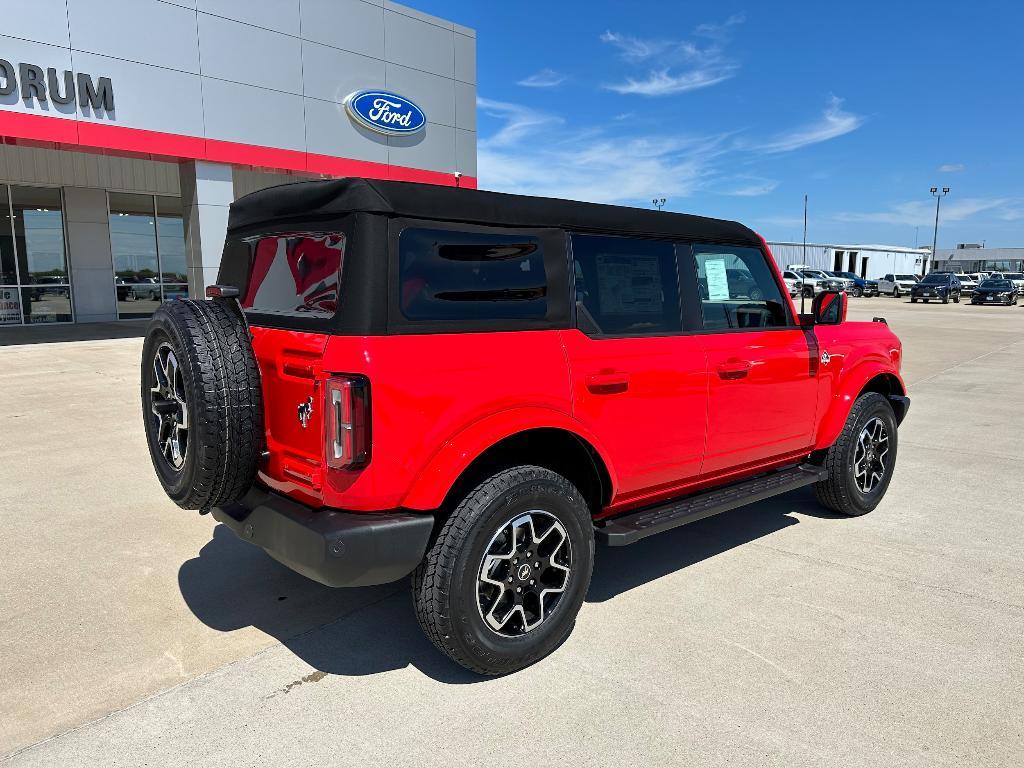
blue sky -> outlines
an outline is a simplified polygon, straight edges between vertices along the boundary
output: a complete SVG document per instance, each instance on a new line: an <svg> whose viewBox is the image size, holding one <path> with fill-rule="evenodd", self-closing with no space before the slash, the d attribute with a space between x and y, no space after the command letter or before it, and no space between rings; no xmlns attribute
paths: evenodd
<svg viewBox="0 0 1024 768"><path fill-rule="evenodd" d="M934 207L930 186L950 186L939 229L939 247L985 240L989 246L1024 246L1024 56L1020 51L1024 11L1018 3L950 2L749 3L552 1L408 0L415 7L478 29L478 151L481 188L648 206L653 197L667 197L667 209L740 219L772 239L800 239L803 193L810 195L810 241L906 244L931 245Z"/></svg>

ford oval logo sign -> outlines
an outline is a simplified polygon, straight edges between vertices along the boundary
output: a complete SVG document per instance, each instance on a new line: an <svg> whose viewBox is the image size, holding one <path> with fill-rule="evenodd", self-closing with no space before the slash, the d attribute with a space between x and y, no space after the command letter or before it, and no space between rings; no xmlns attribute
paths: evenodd
<svg viewBox="0 0 1024 768"><path fill-rule="evenodd" d="M409 99L390 92L378 90L361 90L349 95L344 102L347 111L354 120L365 127L378 132L391 135L404 135L413 134L423 129L426 124L426 116L422 109Z"/></svg>

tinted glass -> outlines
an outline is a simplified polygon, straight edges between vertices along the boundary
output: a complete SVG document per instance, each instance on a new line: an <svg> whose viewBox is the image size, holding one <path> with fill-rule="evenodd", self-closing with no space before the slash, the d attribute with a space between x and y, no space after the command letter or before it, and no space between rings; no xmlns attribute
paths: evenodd
<svg viewBox="0 0 1024 768"><path fill-rule="evenodd" d="M21 305L25 323L41 324L45 323L68 322L73 319L71 307L71 290L68 284L52 284L26 287L21 287Z"/></svg>
<svg viewBox="0 0 1024 768"><path fill-rule="evenodd" d="M11 213L9 206L8 189L7 185L0 185L0 284L14 285L18 282L15 264L15 257ZM0 323L4 323L1 318Z"/></svg>
<svg viewBox="0 0 1024 768"><path fill-rule="evenodd" d="M541 243L539 237L523 234L497 234L414 228L405 228L399 238L399 304L402 315L409 320L428 321L465 320L545 319L548 309L547 280Z"/></svg>
<svg viewBox="0 0 1024 768"><path fill-rule="evenodd" d="M345 244L344 234L320 233L290 233L285 235L258 238L248 242L250 263L248 286L240 301L243 308L269 313L294 314L323 318L334 316L337 306Z"/></svg>
<svg viewBox="0 0 1024 768"><path fill-rule="evenodd" d="M950 280L949 276L942 274L929 274L922 280L922 284L947 284Z"/></svg>
<svg viewBox="0 0 1024 768"><path fill-rule="evenodd" d="M681 327L675 245L665 241L585 235L571 235L579 327L610 335L659 335L679 332Z"/></svg>
<svg viewBox="0 0 1024 768"><path fill-rule="evenodd" d="M1013 289L1013 284L1007 280L986 280L981 283L980 288L987 290L1005 291Z"/></svg>
<svg viewBox="0 0 1024 768"><path fill-rule="evenodd" d="M1012 280L1019 280L1024 279L1024 273L1004 273L1004 278Z"/></svg>
<svg viewBox="0 0 1024 768"><path fill-rule="evenodd" d="M109 193L108 198L111 246L115 277L115 288L119 318L126 319L146 317L154 311L161 301L159 281L159 266L157 253L156 224L153 196L121 193Z"/></svg>
<svg viewBox="0 0 1024 768"><path fill-rule="evenodd" d="M60 189L13 186L10 188L14 227L15 246L22 285L52 282L68 283L68 275L64 239L61 194Z"/></svg>
<svg viewBox="0 0 1024 768"><path fill-rule="evenodd" d="M788 326L788 313L784 299L763 253L755 248L709 245L694 245L694 254L705 329L716 330Z"/></svg>
<svg viewBox="0 0 1024 768"><path fill-rule="evenodd" d="M185 243L181 199L172 197L156 197L156 220L161 280L165 283L180 283L187 282Z"/></svg>
<svg viewBox="0 0 1024 768"><path fill-rule="evenodd" d="M897 280L904 281L915 281L917 280L916 276L906 274L896 275Z"/></svg>

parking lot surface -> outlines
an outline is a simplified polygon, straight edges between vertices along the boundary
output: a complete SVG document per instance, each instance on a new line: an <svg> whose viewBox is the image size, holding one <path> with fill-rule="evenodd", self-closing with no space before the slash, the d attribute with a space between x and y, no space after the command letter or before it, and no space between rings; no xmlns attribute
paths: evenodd
<svg viewBox="0 0 1024 768"><path fill-rule="evenodd" d="M807 489L705 520L620 550L599 548L592 588L572 636L553 656L522 672L500 679L477 679L437 653L416 627L406 582L361 590L329 590L292 573L208 518L182 511L164 496L150 466L139 419L139 337L0 346L0 716L0 754L15 766L140 765L696 765L1022 765L1024 753L1024 308L923 305L879 297L851 301L851 320L884 315L905 343L904 373L914 404L901 431L897 469L886 499L870 516L846 519L825 512Z"/></svg>

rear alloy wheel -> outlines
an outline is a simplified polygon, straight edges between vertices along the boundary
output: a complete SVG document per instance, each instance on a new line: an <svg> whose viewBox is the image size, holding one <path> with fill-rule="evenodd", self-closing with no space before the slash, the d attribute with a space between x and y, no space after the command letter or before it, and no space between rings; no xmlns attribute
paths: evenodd
<svg viewBox="0 0 1024 768"><path fill-rule="evenodd" d="M565 478L548 469L535 466L519 466L493 474L466 495L451 514L413 576L412 585L417 621L436 647L460 665L485 675L506 674L530 665L555 650L569 636L589 585L594 559L594 537L590 511L578 490Z"/></svg>
<svg viewBox="0 0 1024 768"><path fill-rule="evenodd" d="M824 467L827 472L826 478L815 485L816 495L820 504L844 515L855 516L866 514L879 504L891 480L896 459L898 437L895 415L889 401L881 394L869 392L860 396L855 402L839 437L826 453Z"/></svg>
<svg viewBox="0 0 1024 768"><path fill-rule="evenodd" d="M538 627L556 608L569 582L572 564L571 544L564 526L552 515L542 510L531 510L509 522L492 539L481 561L477 581L477 605L481 617L490 629L505 637L521 636Z"/></svg>

